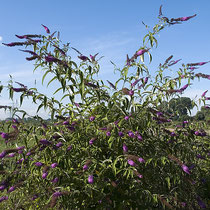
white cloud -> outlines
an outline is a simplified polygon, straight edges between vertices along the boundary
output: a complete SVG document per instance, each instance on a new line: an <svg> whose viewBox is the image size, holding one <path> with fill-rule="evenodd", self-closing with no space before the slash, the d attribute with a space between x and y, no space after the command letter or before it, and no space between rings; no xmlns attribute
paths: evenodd
<svg viewBox="0 0 210 210"><path fill-rule="evenodd" d="M3 39L2 35L1 37L0 35L0 41L4 40Z"/></svg>

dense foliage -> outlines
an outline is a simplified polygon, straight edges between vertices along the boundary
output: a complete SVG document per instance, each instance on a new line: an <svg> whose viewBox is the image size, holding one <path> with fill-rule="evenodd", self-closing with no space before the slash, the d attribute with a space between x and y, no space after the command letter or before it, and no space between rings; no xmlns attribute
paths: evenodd
<svg viewBox="0 0 210 210"><path fill-rule="evenodd" d="M159 22L151 30L147 25L148 33L144 38L142 47L137 50L131 58L127 55L127 60L122 70L114 66L119 75L119 79L114 84L107 80L109 86L105 85L103 80L98 79L97 75L100 69L98 55L87 57L68 44L62 44L58 36L43 25L47 35L15 35L20 39L25 41L4 44L10 47L15 46L23 46L30 49L21 50L29 54L28 61L35 60L35 71L41 68L44 72L43 81L47 75L53 76L48 85L56 81L61 85L55 92L63 91L62 100L51 98L39 92L34 88L28 88L24 84L11 82L7 86L12 100L14 94L20 94L20 104L26 98L31 98L34 103L38 104L38 111L42 108L50 110L52 120L46 123L39 115L35 116L36 124L28 123L21 119L28 115L23 110L15 109L13 120L0 124L2 146L0 172L0 209L43 209L47 208L64 209L169 209L192 209L207 208L210 189L208 170L209 146L208 135L205 131L205 125L200 127L188 121L184 121L176 125L172 121L174 113L160 110L160 104L175 97L179 97L185 91L195 78L209 79L210 76L202 73L194 73L194 69L207 63L203 62L183 64L177 72L177 78L167 76L165 70L173 67L180 60L172 60L173 55L166 59L164 63L159 65L155 75L151 75L144 61L148 57L152 61L150 49L157 46L156 35L165 28L188 20L196 16L169 19L163 16L160 7ZM72 60L68 53L72 49L76 51L81 62L78 64ZM199 99L205 103L209 98L204 95ZM61 103L64 98L70 101L66 104ZM12 109L8 106L0 106L5 109ZM205 108L209 110L210 106L205 104ZM183 84L187 79L187 84ZM6 87L1 86L1 90Z"/></svg>

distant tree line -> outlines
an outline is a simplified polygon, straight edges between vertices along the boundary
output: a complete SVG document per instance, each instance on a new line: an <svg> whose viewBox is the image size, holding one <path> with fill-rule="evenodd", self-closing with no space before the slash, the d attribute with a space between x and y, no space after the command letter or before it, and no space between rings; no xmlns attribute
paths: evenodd
<svg viewBox="0 0 210 210"><path fill-rule="evenodd" d="M180 121L189 120L189 119L193 120L197 120L210 121L210 110L202 106L200 111L197 112L195 116L191 116L188 114L192 112L191 111L193 107L193 101L188 97L182 97L178 98L173 98L169 101L163 101L160 106L159 104L159 109L169 114L176 113L172 116L174 120Z"/></svg>

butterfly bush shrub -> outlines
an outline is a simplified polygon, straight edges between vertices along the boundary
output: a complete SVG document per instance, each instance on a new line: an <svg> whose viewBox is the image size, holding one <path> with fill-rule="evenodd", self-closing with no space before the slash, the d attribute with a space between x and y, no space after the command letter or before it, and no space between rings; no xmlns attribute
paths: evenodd
<svg viewBox="0 0 210 210"><path fill-rule="evenodd" d="M159 21L152 29L148 28L148 32L143 40L143 45L131 56L127 55L127 59L122 69L115 66L115 70L118 71L119 79L115 82L99 80L98 75L100 70L98 54L86 56L68 44L63 44L56 33L51 33L48 27L42 25L46 31L47 35L15 35L21 41L4 44L9 47L18 46L24 46L23 53L27 54L26 60L35 62L35 70L43 69L42 83L48 75L52 77L47 85L57 81L60 86L53 94L61 92L62 98L49 97L41 93L35 88L30 88L18 82L14 83L10 82L7 86L12 100L14 94L19 94L21 105L25 98L30 98L38 106L37 113L42 108L50 110L51 121L47 122L37 115L33 117L36 123L27 123L23 118L28 115L24 110L14 109L13 121L2 122L0 126L2 147L0 153L0 208L48 209L128 209L132 208L145 209L192 209L207 208L209 194L209 178L208 173L209 148L208 135L205 130L205 125L199 127L194 123L187 121L177 125L172 119L175 113L168 113L159 109L161 103L174 97L179 97L192 83L194 79L199 78L210 79L210 76L202 73L195 73L194 69L208 63L202 62L182 64L174 78L167 74L166 70L174 67L181 59L172 60L173 56L169 57L158 66L155 75L151 74L143 59L152 60L151 49L157 46L157 34L167 27L181 23L195 17L196 15L179 18L172 18L164 17L160 7ZM78 53L79 64L72 60L70 49ZM209 98L204 93L200 100L209 108L207 102ZM2 109L11 109L11 106L1 106ZM1 91L6 88L1 85ZM63 99L69 102L64 104Z"/></svg>

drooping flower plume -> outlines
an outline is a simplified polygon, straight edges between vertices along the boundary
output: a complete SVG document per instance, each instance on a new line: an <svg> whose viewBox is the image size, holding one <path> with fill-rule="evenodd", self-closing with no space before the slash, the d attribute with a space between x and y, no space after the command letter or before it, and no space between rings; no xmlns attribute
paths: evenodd
<svg viewBox="0 0 210 210"><path fill-rule="evenodd" d="M42 24L41 24L44 28L47 34L48 33L49 35L50 31L49 28L46 26Z"/></svg>

